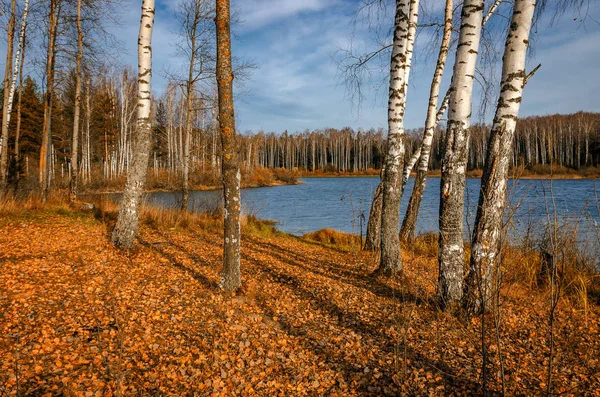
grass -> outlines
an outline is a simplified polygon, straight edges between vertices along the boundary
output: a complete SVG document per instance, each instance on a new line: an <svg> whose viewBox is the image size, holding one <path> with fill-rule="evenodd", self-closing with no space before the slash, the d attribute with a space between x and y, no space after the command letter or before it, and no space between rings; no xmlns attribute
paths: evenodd
<svg viewBox="0 0 600 397"><path fill-rule="evenodd" d="M361 247L362 243L359 236L341 232L331 229L326 228L317 231L305 234L302 237L303 240L320 244L324 246L334 248L344 252L357 250Z"/></svg>

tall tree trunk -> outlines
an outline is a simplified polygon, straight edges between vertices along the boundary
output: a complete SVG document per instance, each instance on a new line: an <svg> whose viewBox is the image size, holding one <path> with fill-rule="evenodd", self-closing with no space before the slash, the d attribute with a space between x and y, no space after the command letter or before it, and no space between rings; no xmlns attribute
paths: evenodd
<svg viewBox="0 0 600 397"><path fill-rule="evenodd" d="M76 58L76 75L74 113L72 139L71 162L70 196L69 197L70 202L74 202L77 198L78 164L79 132L80 118L81 98L82 84L81 80L82 78L81 74L83 51L83 33L81 19L81 14L82 0L78 0L77 5L77 24L78 46L78 50Z"/></svg>
<svg viewBox="0 0 600 397"><path fill-rule="evenodd" d="M132 248L138 230L139 212L147 171L152 138L151 115L151 94L152 60L151 46L155 9L155 0L142 0L141 17L138 41L138 93L137 106L138 110L137 121L137 128L132 159L132 163L127 172L127 181L123 195L116 225L112 235L112 240L115 245L122 248Z"/></svg>
<svg viewBox="0 0 600 397"><path fill-rule="evenodd" d="M189 169L190 145L193 123L193 107L194 85L194 70L196 59L196 34L199 21L198 3L196 7L191 25L191 31L188 36L190 40L190 54L188 76L186 88L186 111L184 145L183 152L182 187L182 197L181 210L187 211L189 199Z"/></svg>
<svg viewBox="0 0 600 397"><path fill-rule="evenodd" d="M438 123L438 108L439 92L449 48L452 31L452 0L446 0L444 33L438 56L437 64L432 81L424 132L421 145L417 150L420 156L412 193L402 225L400 233L400 237L401 241L407 242L413 240L416 227L417 218L422 198L425 190L427 173L435 128Z"/></svg>
<svg viewBox="0 0 600 397"><path fill-rule="evenodd" d="M44 117L42 139L42 144L40 150L39 177L41 188L42 200L45 201L48 195L50 183L51 166L50 168L51 156L52 134L51 130L52 122L52 106L54 83L55 60L57 28L60 14L61 0L50 0L49 27L48 44L46 66L46 90L44 98Z"/></svg>
<svg viewBox="0 0 600 397"><path fill-rule="evenodd" d="M369 251L378 251L380 247L381 230L380 232L381 222L382 196L382 189L383 185L382 182L384 171L382 168L380 175L380 182L377 187L375 192L370 211L366 230L364 250Z"/></svg>
<svg viewBox="0 0 600 397"><path fill-rule="evenodd" d="M21 67L19 71L19 85L17 107L17 122L15 132L14 152L15 160L18 163L20 160L20 150L19 146L21 125L21 108L22 100L23 78L23 74L25 55L25 33L23 36L23 50L21 54ZM15 182L17 182L20 176L18 170L17 173L14 177L15 177Z"/></svg>
<svg viewBox="0 0 600 397"><path fill-rule="evenodd" d="M238 161L238 156L236 145L236 137L233 95L233 77L231 59L230 17L230 0L216 0L217 54L217 80L218 92L219 126L222 144L222 170L224 201L224 249L223 268L220 285L227 292L233 292L241 287L240 252L240 240L241 236L240 229L240 182L241 176Z"/></svg>
<svg viewBox="0 0 600 397"><path fill-rule="evenodd" d="M492 284L498 265L504 211L506 203L506 190L508 179L509 162L511 157L513 139L526 76L525 65L529 36L537 0L515 0L512 19L504 50L501 90L491 131L484 171L482 179L477 212L472 240L472 251L469 270L465 282L465 293L464 300L468 312L474 313L484 308L491 297L492 291Z"/></svg>
<svg viewBox="0 0 600 397"><path fill-rule="evenodd" d="M406 0L397 0L395 22L393 46L390 68L390 82L388 108L388 143L382 189L383 193L381 224L381 252L378 273L391 274L402 270L402 262L398 231L401 194L401 180L405 148L404 124L403 125L409 74L412 56L412 48L417 25L419 0L411 0L409 4Z"/></svg>
<svg viewBox="0 0 600 397"><path fill-rule="evenodd" d="M23 76L26 42L27 18L29 7L29 0L26 0L24 5L18 49L16 58L19 58L19 50L20 52L20 59L21 60L17 60L17 64L19 83L17 109L17 119L15 133L14 151L15 173L13 176L14 187L15 191L17 190L21 172L20 154L20 150L19 146L22 116L21 112L22 98ZM13 71L13 86L16 76ZM8 113L9 117L11 112L9 109ZM19 61L20 61L20 67L18 67Z"/></svg>
<svg viewBox="0 0 600 397"><path fill-rule="evenodd" d="M85 180L89 183L91 179L91 153L90 134L91 112L90 89L91 83L91 79L88 75L87 79L86 88L85 102L86 101L85 111L86 147L86 173Z"/></svg>
<svg viewBox="0 0 600 397"><path fill-rule="evenodd" d="M449 104L447 132L444 137L444 153L442 161L440 199L439 275L438 294L442 304L453 304L462 298L463 288L464 264L463 221L465 177L468 154L470 120L472 108L472 89L481 33L484 0L465 0L463 4L459 40L454 66Z"/></svg>
<svg viewBox="0 0 600 397"><path fill-rule="evenodd" d="M193 88L193 83L190 79L188 83L186 103L186 112L185 131L183 141L183 153L182 176L182 197L181 210L187 211L189 200L189 173L190 153L190 149L193 121L193 97L194 93Z"/></svg>
<svg viewBox="0 0 600 397"><path fill-rule="evenodd" d="M10 120L10 103L9 99L12 89L9 89L15 79L11 76L13 57L16 12L16 0L12 0L11 5L11 12L7 27L7 48L5 70L3 85L4 89L2 121L0 141L0 185L3 189L6 186L8 166L8 132Z"/></svg>

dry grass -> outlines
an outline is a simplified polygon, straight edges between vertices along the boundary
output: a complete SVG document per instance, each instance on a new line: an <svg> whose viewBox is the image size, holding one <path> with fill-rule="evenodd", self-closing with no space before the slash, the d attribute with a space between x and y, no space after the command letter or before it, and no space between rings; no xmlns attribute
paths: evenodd
<svg viewBox="0 0 600 397"><path fill-rule="evenodd" d="M341 232L331 229L326 228L314 232L308 233L302 236L302 239L307 241L314 242L343 251L351 251L359 249L361 245L360 237L356 235Z"/></svg>
<svg viewBox="0 0 600 397"><path fill-rule="evenodd" d="M600 178L600 168L591 166L592 167L583 167L579 169L570 168L563 166L554 164L552 165L544 165L538 164L534 166L513 168L512 173L521 178L536 178L551 177L554 179L581 179L585 178L590 179L596 179Z"/></svg>
<svg viewBox="0 0 600 397"><path fill-rule="evenodd" d="M251 235L268 238L271 237L281 236L285 234L277 229L276 226L277 222L270 220L263 220L259 219L252 215L247 216L242 218L241 222L242 230L243 234Z"/></svg>
<svg viewBox="0 0 600 397"><path fill-rule="evenodd" d="M438 242L438 233L423 233L416 236L414 240L410 243L405 243L402 248L405 252L409 252L417 256L424 256L430 258L437 258L438 254L439 247Z"/></svg>
<svg viewBox="0 0 600 397"><path fill-rule="evenodd" d="M290 184L294 184L298 183L298 179L301 177L301 174L296 167L291 171L284 168L276 168L272 170L275 179L283 183Z"/></svg>

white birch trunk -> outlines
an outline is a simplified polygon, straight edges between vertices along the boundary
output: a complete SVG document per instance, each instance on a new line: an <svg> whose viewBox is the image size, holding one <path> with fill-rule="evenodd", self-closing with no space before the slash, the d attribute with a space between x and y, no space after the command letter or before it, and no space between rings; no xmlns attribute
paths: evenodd
<svg viewBox="0 0 600 397"><path fill-rule="evenodd" d="M13 86L17 76L11 76L11 72L13 57L14 38L16 14L16 0L12 0L11 4L11 12L7 28L7 49L4 80L3 85L4 89L2 122L0 138L0 182L3 188L7 183L8 160L8 133L11 109L9 108L12 104L12 100L10 97L11 90L14 96L14 90ZM19 57L17 53L17 59L15 63L18 65ZM11 89L7 89L10 85Z"/></svg>
<svg viewBox="0 0 600 397"><path fill-rule="evenodd" d="M469 311L473 313L486 307L493 291L493 280L499 265L498 258L500 249L504 210L506 205L506 190L508 179L509 163L512 157L513 141L526 76L525 65L530 32L536 4L536 0L515 0L512 19L504 50L500 97L498 102L490 136L472 241L472 251L469 271L467 275L465 302Z"/></svg>
<svg viewBox="0 0 600 397"><path fill-rule="evenodd" d="M440 199L439 276L438 293L442 304L452 304L460 300L463 292L464 258L463 227L465 177L468 154L470 118L472 110L472 92L482 26L483 0L465 0L463 4L459 39L453 73L449 103L447 131L444 138L444 153L442 162L441 195Z"/></svg>
<svg viewBox="0 0 600 397"><path fill-rule="evenodd" d="M388 108L388 148L386 156L383 183L381 230L381 254L378 272L386 274L392 274L402 270L402 264L398 231L401 194L401 175L405 150L404 135L404 115L406 104L407 85L412 56L412 49L417 26L419 0L397 0L393 45L390 67L390 82Z"/></svg>
<svg viewBox="0 0 600 397"><path fill-rule="evenodd" d="M123 196L116 225L112 235L112 241L117 247L132 248L137 232L139 219L139 209L143 192L143 188L146 178L152 134L150 113L151 109L151 93L152 59L151 44L155 10L154 0L142 0L140 27L138 41L138 94L137 107L138 111L137 128L137 135L132 156L132 165L128 171L127 182Z"/></svg>
<svg viewBox="0 0 600 397"><path fill-rule="evenodd" d="M452 0L447 0L445 10L445 24L442 42L440 48L436 67L432 81L425 124L425 128L421 144L411 159L408 166L405 171L403 184L407 182L413 167L418 160L419 162L416 178L414 183L413 190L401 228L400 239L404 241L410 241L413 239L416 226L417 217L426 185L426 179L434 132L443 111L438 111L439 92L447 58L452 31L452 10L453 4Z"/></svg>

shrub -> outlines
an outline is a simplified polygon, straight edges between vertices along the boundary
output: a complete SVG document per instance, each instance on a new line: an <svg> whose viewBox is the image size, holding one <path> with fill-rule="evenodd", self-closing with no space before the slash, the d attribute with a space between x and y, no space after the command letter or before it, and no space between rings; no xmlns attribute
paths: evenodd
<svg viewBox="0 0 600 397"><path fill-rule="evenodd" d="M276 179L285 183L292 184L297 183L300 176L300 175L299 171L295 168L295 169L291 171L284 168L277 168L273 170L273 173Z"/></svg>
<svg viewBox="0 0 600 397"><path fill-rule="evenodd" d="M341 250L345 250L358 249L362 245L359 236L351 234L339 232L332 229L325 228L314 232L308 233L302 236L303 239L314 242L337 248Z"/></svg>

